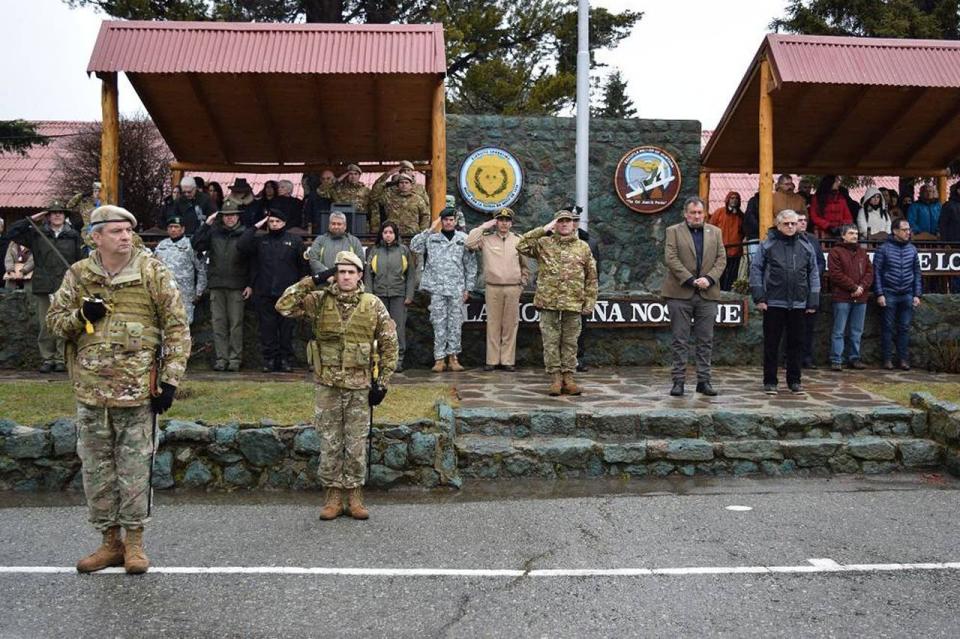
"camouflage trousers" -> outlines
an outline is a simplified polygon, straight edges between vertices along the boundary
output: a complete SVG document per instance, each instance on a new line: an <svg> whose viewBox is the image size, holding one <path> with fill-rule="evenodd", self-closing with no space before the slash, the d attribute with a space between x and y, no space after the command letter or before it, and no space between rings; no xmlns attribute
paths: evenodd
<svg viewBox="0 0 960 639"><path fill-rule="evenodd" d="M347 489L362 486L365 482L367 459L367 443L369 420L368 389L355 390L317 384L315 406L315 425L321 440L320 460L317 475L322 486Z"/></svg>
<svg viewBox="0 0 960 639"><path fill-rule="evenodd" d="M461 343L462 325L464 320L461 295L452 296L448 295L431 294L429 309L430 319L434 333L434 360L440 360L449 355L457 355L461 350Z"/></svg>
<svg viewBox="0 0 960 639"><path fill-rule="evenodd" d="M540 310L540 327L542 339L545 369L548 374L567 372L574 372L577 364L577 343L581 328L581 315L575 311Z"/></svg>
<svg viewBox="0 0 960 639"><path fill-rule="evenodd" d="M131 407L106 408L87 405L77 402L77 424L78 434L77 451L82 463L83 484L89 511L89 520L97 530L102 531L114 526L129 528L142 527L148 520L148 504L150 489L150 469L153 441L151 408L149 404Z"/></svg>

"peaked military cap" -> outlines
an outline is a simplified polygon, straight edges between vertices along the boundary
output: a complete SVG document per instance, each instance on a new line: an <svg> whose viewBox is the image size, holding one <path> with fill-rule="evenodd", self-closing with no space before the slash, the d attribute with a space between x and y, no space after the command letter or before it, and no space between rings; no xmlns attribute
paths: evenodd
<svg viewBox="0 0 960 639"><path fill-rule="evenodd" d="M563 209L556 212L554 219L557 221L567 219L574 221L578 221L580 216L566 209Z"/></svg>
<svg viewBox="0 0 960 639"><path fill-rule="evenodd" d="M495 213L494 219L508 219L512 220L514 216L514 212L508 207L504 207Z"/></svg>

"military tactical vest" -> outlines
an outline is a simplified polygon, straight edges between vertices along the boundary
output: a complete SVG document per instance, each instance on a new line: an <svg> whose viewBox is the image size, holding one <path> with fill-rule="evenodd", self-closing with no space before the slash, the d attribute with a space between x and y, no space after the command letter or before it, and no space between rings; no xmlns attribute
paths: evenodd
<svg viewBox="0 0 960 639"><path fill-rule="evenodd" d="M377 316L375 310L376 296L360 292L357 306L344 324L342 320L335 295L325 293L321 302L320 312L315 315L313 325L315 339L308 344L308 359L313 365L316 372L320 374L322 368L347 369L362 369L369 372L372 368L372 344L374 340Z"/></svg>
<svg viewBox="0 0 960 639"><path fill-rule="evenodd" d="M95 324L93 334L81 333L77 340L78 353L91 346L104 343L122 346L125 352L135 352L146 349L153 350L161 343L161 332L157 324L156 307L146 285L145 265L148 258L141 254L135 258L135 263L125 269L108 284L86 267L80 275L88 295L101 296L108 308L106 316Z"/></svg>

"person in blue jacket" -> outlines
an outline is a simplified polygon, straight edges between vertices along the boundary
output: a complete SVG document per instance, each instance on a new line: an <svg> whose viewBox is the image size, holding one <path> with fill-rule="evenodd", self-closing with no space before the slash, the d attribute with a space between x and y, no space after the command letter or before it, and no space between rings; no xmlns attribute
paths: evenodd
<svg viewBox="0 0 960 639"><path fill-rule="evenodd" d="M893 370L893 340L896 332L896 346L900 369L910 370L909 343L909 331L914 309L921 303L922 289L921 271L917 247L911 243L911 223L900 216L891 221L892 234L875 252L873 264L874 270L874 290L878 304L882 309L882 324L881 329L883 368Z"/></svg>
<svg viewBox="0 0 960 639"><path fill-rule="evenodd" d="M941 210L941 203L938 198L936 188L931 184L926 184L921 187L919 199L910 205L907 211L907 218L913 233L927 233L935 235L939 234L939 221Z"/></svg>

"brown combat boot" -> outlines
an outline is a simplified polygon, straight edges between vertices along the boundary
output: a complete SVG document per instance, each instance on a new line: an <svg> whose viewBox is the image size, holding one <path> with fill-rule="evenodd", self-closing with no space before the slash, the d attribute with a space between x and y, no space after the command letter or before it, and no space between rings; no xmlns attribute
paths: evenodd
<svg viewBox="0 0 960 639"><path fill-rule="evenodd" d="M552 396L557 396L561 395L562 391L562 377L560 373L552 373L551 378L552 382L548 392Z"/></svg>
<svg viewBox="0 0 960 639"><path fill-rule="evenodd" d="M112 527L103 532L102 543L94 552L80 560L76 565L77 572L88 573L98 571L105 568L124 565L124 548L120 534L120 527Z"/></svg>
<svg viewBox="0 0 960 639"><path fill-rule="evenodd" d="M459 363L456 355L450 355L448 358L448 370L455 372L460 372L466 369Z"/></svg>
<svg viewBox="0 0 960 639"><path fill-rule="evenodd" d="M143 528L136 528L134 529L127 529L123 545L124 549L124 560L123 564L126 572L129 574L141 574L146 573L149 567L150 563L148 558L144 551L142 538L143 534Z"/></svg>
<svg viewBox="0 0 960 639"><path fill-rule="evenodd" d="M327 489L326 500L323 507L320 512L319 518L322 520L332 520L344 513L341 489L336 487Z"/></svg>
<svg viewBox="0 0 960 639"><path fill-rule="evenodd" d="M431 370L436 373L444 372L446 369L446 363L445 359L437 359L435 363Z"/></svg>
<svg viewBox="0 0 960 639"><path fill-rule="evenodd" d="M350 514L354 519L361 520L365 520L369 518L369 512L362 502L362 487L358 486L349 490L348 505Z"/></svg>
<svg viewBox="0 0 960 639"><path fill-rule="evenodd" d="M582 392L582 388L576 384L574 377L572 372L564 372L562 375L562 392L571 395L580 395Z"/></svg>

